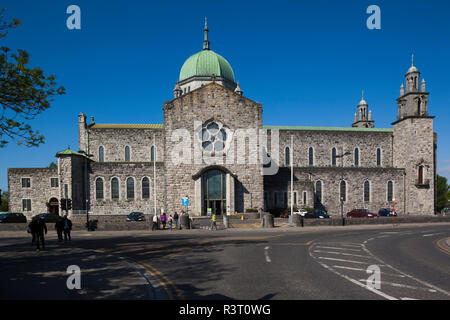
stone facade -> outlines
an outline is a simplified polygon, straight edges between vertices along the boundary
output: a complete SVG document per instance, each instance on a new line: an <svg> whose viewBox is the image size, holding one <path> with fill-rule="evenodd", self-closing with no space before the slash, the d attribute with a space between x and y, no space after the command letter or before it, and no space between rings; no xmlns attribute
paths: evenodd
<svg viewBox="0 0 450 320"><path fill-rule="evenodd" d="M89 125L83 112L78 117L79 143L78 152L67 150L57 153L58 169L8 169L10 205L12 211L23 212L22 199L31 199L31 211L24 212L30 215L47 211L50 199L72 198L73 207L68 214L123 215L137 210L152 215L154 211L171 213L185 210L194 215L205 215L211 206L220 213L244 212L248 209L285 209L291 205L291 167L293 171L294 206L326 209L331 215L336 216L356 208L365 208L375 213L381 208L392 207L394 198L397 213L402 214L434 214L436 165L436 135L433 131L433 117L428 115L428 95L423 81L419 89L420 72L412 66L406 75L406 89L402 86L398 102L398 116L392 128L375 128L367 103L361 99L352 127L299 127L263 126L261 104L244 97L241 88L232 81L231 86L225 86L212 75L196 75L178 82L174 90L175 98L163 104L164 124L96 124L93 117ZM32 179L30 187L22 187L21 177ZM59 186L50 188L50 177L57 178ZM182 197L189 197L189 207L182 207ZM197 86L199 77L210 78ZM180 90L180 85L191 86L190 90ZM267 166L277 169L268 175Z"/></svg>

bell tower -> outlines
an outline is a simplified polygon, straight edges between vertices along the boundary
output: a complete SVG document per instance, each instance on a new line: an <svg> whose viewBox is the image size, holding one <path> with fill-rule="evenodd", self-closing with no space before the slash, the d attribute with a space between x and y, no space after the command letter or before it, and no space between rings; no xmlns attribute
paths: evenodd
<svg viewBox="0 0 450 320"><path fill-rule="evenodd" d="M354 122L351 127L369 128L373 128L374 126L374 122L372 119L372 113L373 112L369 111L367 102L364 99L364 90L362 93L362 98L357 107L357 113L355 113L354 118Z"/></svg>
<svg viewBox="0 0 450 320"><path fill-rule="evenodd" d="M403 199L396 198L397 202L403 202L406 214L425 214L429 215L434 214L435 208L436 162L436 152L437 138L433 128L433 116L429 116L428 111L428 94L424 79L420 84L420 72L414 65L412 57L411 65L405 76L406 83L400 87L400 96L397 100L398 108L398 113L397 120L392 123L393 127L393 165L397 168L404 168L404 192ZM394 198L395 196L395 185L394 187Z"/></svg>

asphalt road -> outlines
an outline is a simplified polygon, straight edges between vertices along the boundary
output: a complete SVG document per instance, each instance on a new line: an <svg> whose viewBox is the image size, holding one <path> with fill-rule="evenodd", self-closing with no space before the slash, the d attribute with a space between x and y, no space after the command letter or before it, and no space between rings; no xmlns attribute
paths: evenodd
<svg viewBox="0 0 450 320"><path fill-rule="evenodd" d="M56 241L56 236L50 231L45 251L37 252L28 237L0 235L0 299L189 299L198 300L209 299L270 300L322 300L326 299L367 300L403 299L450 300L450 224L420 224L422 225L322 227L224 230L214 231L203 230L169 231L74 232L71 244L61 244ZM66 282L70 275L66 271L69 265L80 266L81 289L68 290Z"/></svg>

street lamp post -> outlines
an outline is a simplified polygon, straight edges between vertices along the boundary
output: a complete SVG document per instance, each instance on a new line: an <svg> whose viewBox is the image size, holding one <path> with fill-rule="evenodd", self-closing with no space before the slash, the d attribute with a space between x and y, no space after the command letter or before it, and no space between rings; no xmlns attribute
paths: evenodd
<svg viewBox="0 0 450 320"><path fill-rule="evenodd" d="M343 213L344 197L342 194L341 185L341 184L343 180L343 159L342 159L341 164L341 180L339 184L340 199L341 211L342 226L346 225L345 224L345 221ZM336 155L335 158L339 158L343 158L343 157L351 154L351 152L350 151L346 151L346 152L340 155Z"/></svg>
<svg viewBox="0 0 450 320"><path fill-rule="evenodd" d="M393 228L395 225L395 219L394 221L395 217L395 199L392 200L393 204L393 214L392 212L393 216Z"/></svg>

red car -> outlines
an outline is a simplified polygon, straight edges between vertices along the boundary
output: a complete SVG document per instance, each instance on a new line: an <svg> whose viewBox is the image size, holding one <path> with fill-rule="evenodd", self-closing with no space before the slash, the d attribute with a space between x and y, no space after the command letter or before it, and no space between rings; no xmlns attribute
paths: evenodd
<svg viewBox="0 0 450 320"><path fill-rule="evenodd" d="M352 218L352 217L359 218L364 217L368 218L372 218L377 216L377 214L369 212L369 210L365 209L353 209L352 211L348 212L347 213L347 217Z"/></svg>

